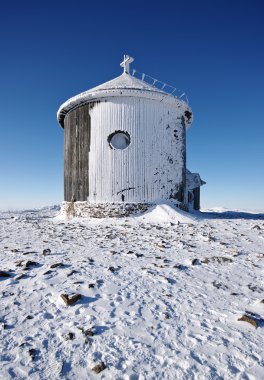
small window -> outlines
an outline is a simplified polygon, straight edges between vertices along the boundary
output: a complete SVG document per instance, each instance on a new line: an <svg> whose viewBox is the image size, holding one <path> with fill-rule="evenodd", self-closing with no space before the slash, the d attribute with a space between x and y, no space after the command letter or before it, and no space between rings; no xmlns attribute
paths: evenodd
<svg viewBox="0 0 264 380"><path fill-rule="evenodd" d="M110 147L110 148L114 149L123 150L127 148L130 144L131 140L130 139L130 135L126 132L121 131L117 131L108 136L108 140Z"/></svg>

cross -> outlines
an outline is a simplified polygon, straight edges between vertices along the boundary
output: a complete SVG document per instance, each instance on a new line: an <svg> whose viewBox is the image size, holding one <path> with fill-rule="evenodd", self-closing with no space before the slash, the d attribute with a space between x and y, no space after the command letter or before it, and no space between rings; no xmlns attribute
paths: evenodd
<svg viewBox="0 0 264 380"><path fill-rule="evenodd" d="M120 66L123 67L124 67L124 73L130 74L129 73L129 68L130 62L131 64L134 60L135 59L127 55L124 55L124 59L121 63Z"/></svg>

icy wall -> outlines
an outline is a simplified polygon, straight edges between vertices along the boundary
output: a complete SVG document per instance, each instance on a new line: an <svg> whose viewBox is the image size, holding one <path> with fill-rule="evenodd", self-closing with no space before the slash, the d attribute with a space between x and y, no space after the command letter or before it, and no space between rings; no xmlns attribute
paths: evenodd
<svg viewBox="0 0 264 380"><path fill-rule="evenodd" d="M102 202L150 202L165 199L175 198L181 202L183 201L185 184L185 128L182 115L176 107L144 98L128 97L110 98L95 104L90 110L91 128L89 160L89 201L93 203ZM109 136L121 131L125 132L129 137L130 143L126 149L114 149L109 142Z"/></svg>

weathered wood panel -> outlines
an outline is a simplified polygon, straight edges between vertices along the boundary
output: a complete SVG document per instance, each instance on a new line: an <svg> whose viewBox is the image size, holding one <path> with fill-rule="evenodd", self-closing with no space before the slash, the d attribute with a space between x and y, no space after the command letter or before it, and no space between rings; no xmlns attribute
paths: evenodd
<svg viewBox="0 0 264 380"><path fill-rule="evenodd" d="M89 112L91 105L85 105L74 110L68 113L64 121L64 197L65 201L70 201L74 199L76 201L86 201L89 194L89 154L90 140L91 120Z"/></svg>
<svg viewBox="0 0 264 380"><path fill-rule="evenodd" d="M200 187L198 187L193 190L194 198L194 209L196 210L200 210Z"/></svg>

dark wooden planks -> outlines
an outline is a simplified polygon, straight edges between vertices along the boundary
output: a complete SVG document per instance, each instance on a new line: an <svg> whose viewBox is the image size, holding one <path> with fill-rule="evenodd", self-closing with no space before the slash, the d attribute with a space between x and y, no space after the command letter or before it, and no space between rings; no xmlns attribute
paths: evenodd
<svg viewBox="0 0 264 380"><path fill-rule="evenodd" d="M66 116L64 122L64 200L69 201L73 200L78 201L86 201L89 194L89 163L90 135L91 125L89 111L91 106L87 104L69 112Z"/></svg>

